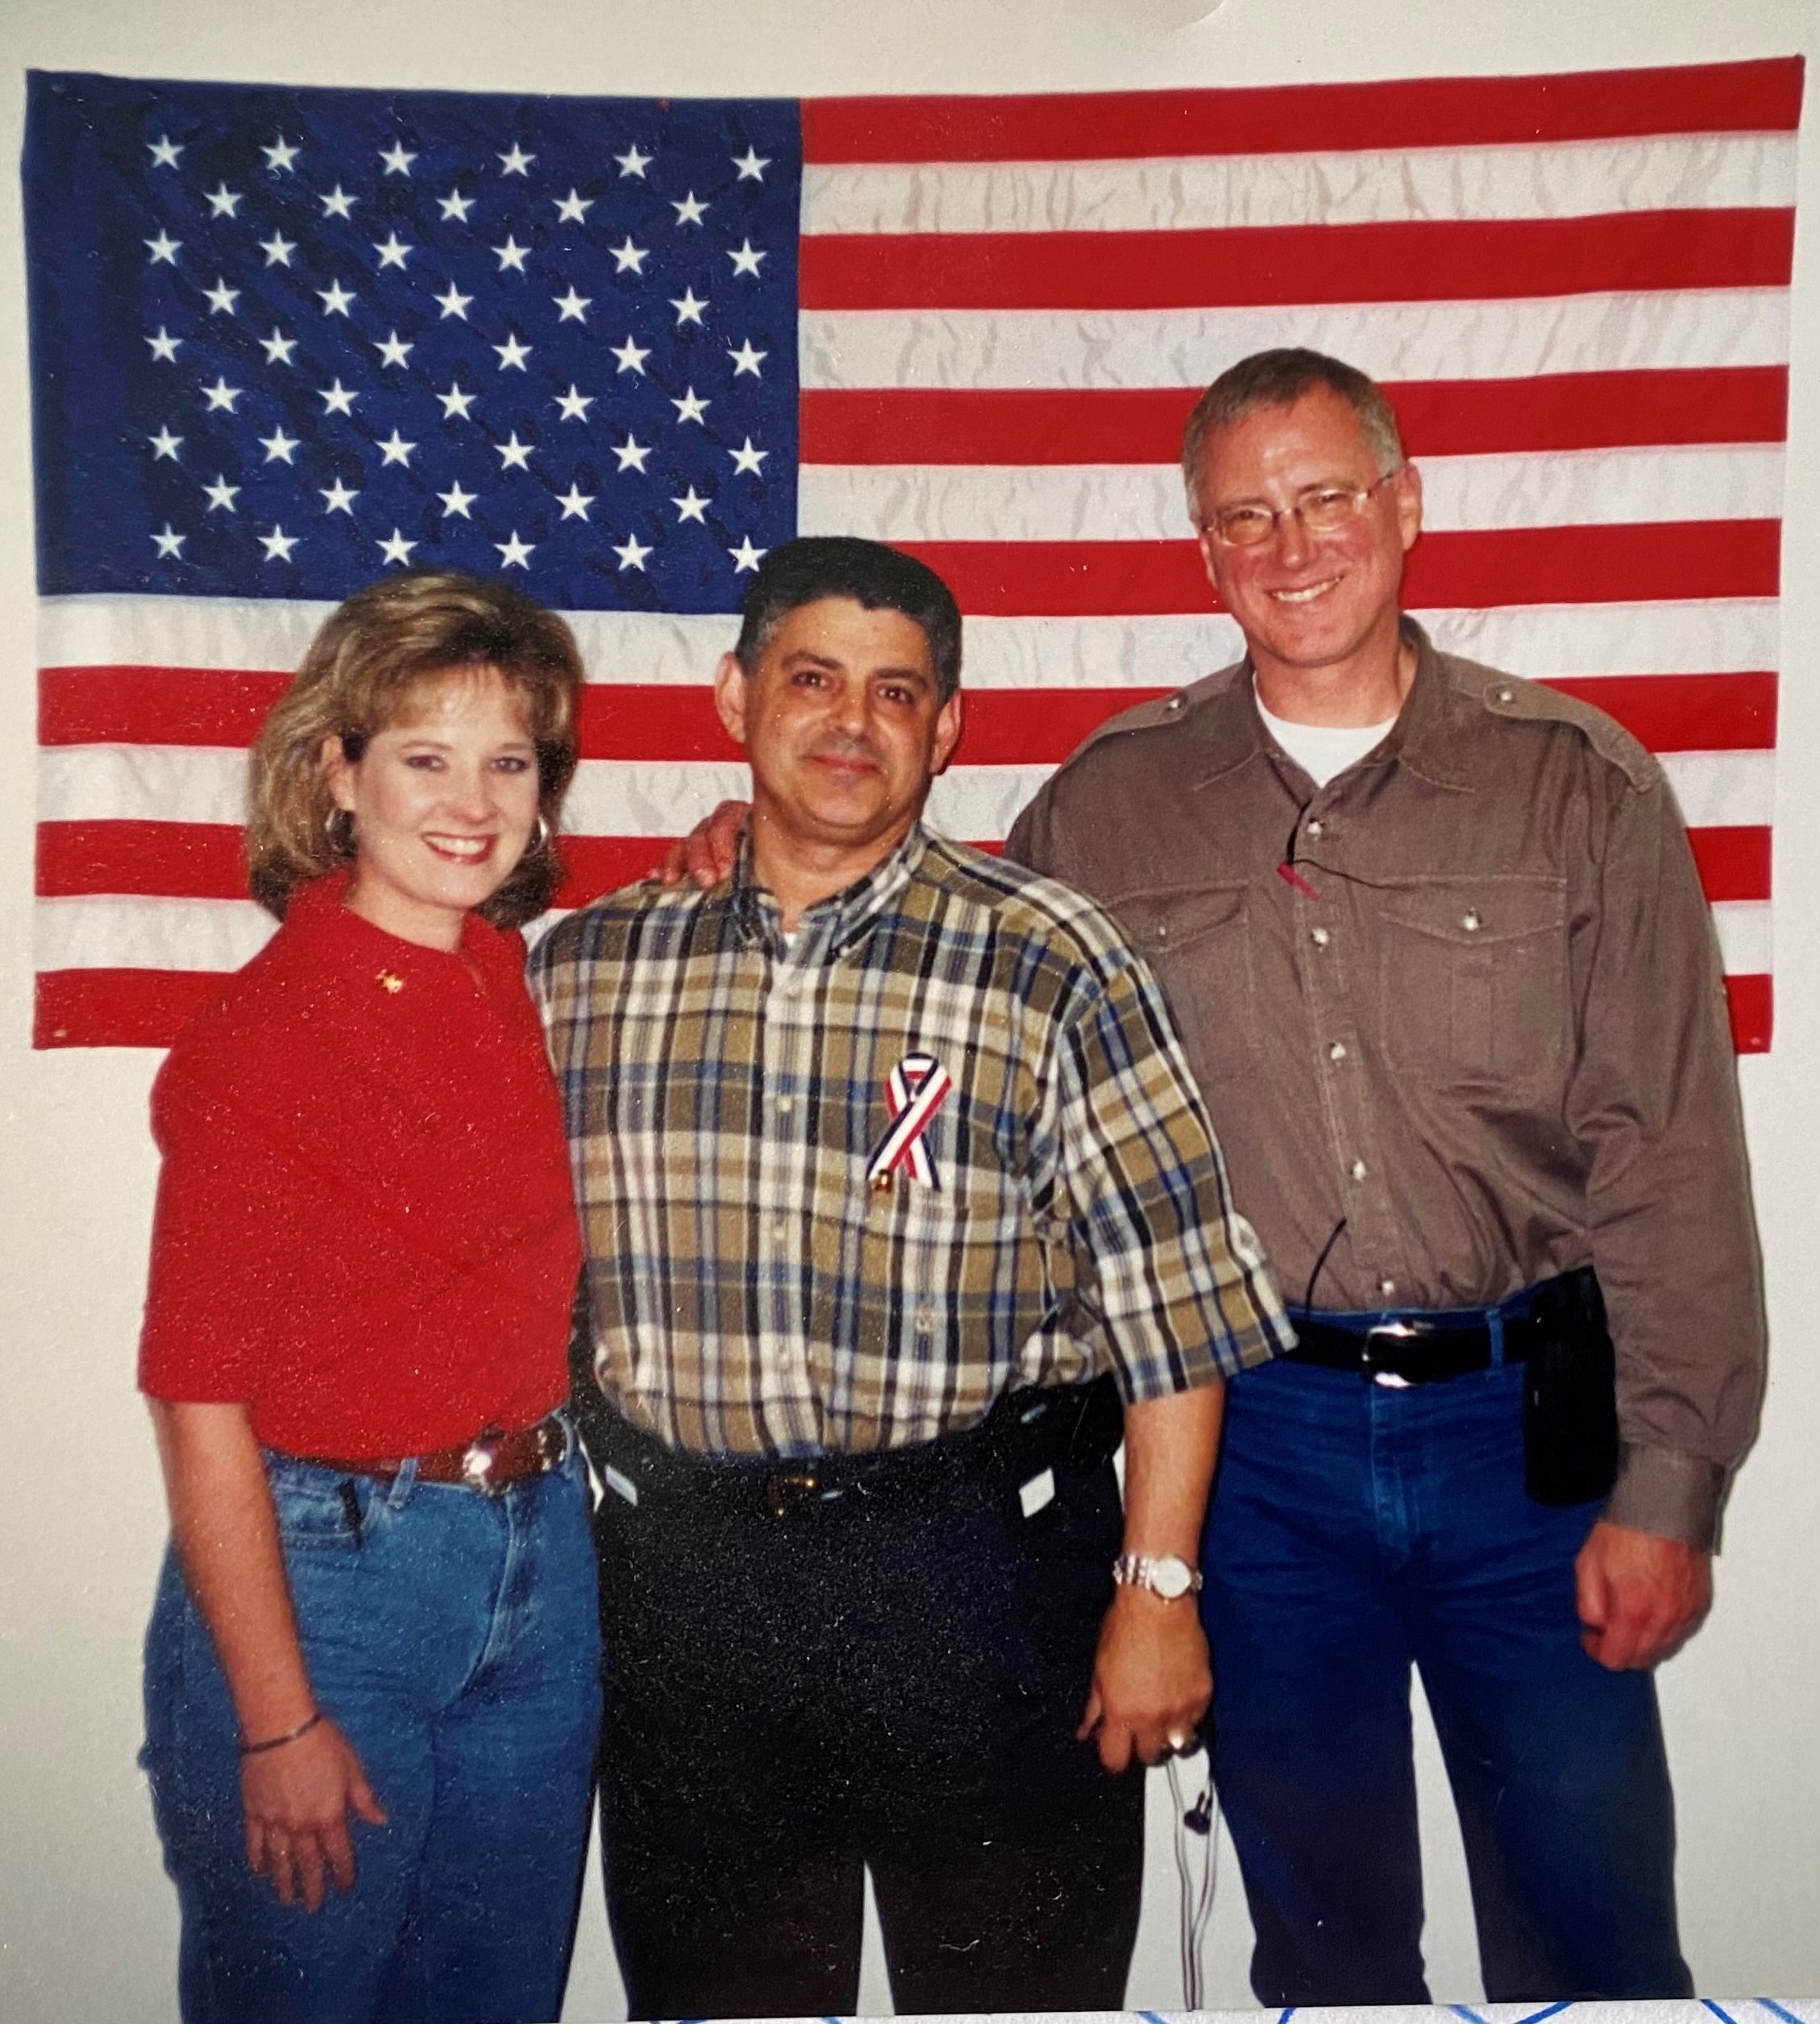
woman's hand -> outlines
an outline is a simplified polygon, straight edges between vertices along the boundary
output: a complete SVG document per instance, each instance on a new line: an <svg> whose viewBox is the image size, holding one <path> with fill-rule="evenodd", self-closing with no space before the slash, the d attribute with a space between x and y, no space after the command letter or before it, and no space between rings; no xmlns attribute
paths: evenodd
<svg viewBox="0 0 1820 2024"><path fill-rule="evenodd" d="M355 1752L336 1725L326 1716L293 1740L243 1758L242 1785L247 1861L253 1872L269 1876L281 1903L301 1901L310 1913L320 1910L329 1881L342 1893L352 1888L355 1864L347 1817L350 1811L372 1827L386 1825L387 1816L369 1786Z"/></svg>
<svg viewBox="0 0 1820 2024"><path fill-rule="evenodd" d="M243 1756L241 1777L247 1859L255 1872L269 1875L281 1901L320 1908L327 1878L344 1892L352 1885L355 1868L346 1817L350 1811L376 1827L387 1819L349 1743L334 1723L317 1710L298 1638L274 1507L261 1456L243 1404L151 1401L170 1507L174 1542L192 1594L226 1677L243 1735L255 1747Z"/></svg>

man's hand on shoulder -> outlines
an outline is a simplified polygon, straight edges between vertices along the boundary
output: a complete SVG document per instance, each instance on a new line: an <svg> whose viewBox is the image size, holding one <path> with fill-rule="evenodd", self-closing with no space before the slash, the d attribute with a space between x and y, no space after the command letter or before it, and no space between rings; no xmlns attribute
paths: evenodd
<svg viewBox="0 0 1820 2024"><path fill-rule="evenodd" d="M1612 1670L1646 1669L1668 1656L1697 1628L1712 1601L1710 1555L1685 1543L1603 1519L1594 1525L1576 1562L1577 1598L1585 1648L1598 1662Z"/></svg>
<svg viewBox="0 0 1820 2024"><path fill-rule="evenodd" d="M674 842L651 874L665 887L675 887L688 879L704 891L720 883L731 874L736 858L739 837L750 809L749 803L730 800L722 801L684 837Z"/></svg>
<svg viewBox="0 0 1820 2024"><path fill-rule="evenodd" d="M1195 1736L1211 1699L1212 1681L1207 1648L1192 1596L1166 1601L1139 1587L1119 1587L1101 1627L1091 1693L1077 1737L1095 1739L1102 1762L1109 1773L1123 1773L1134 1755L1148 1764L1161 1760L1184 1739Z"/></svg>

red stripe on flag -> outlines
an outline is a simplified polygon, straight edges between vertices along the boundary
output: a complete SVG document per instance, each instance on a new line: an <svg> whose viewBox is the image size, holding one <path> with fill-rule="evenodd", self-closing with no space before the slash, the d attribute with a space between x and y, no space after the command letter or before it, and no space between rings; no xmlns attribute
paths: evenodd
<svg viewBox="0 0 1820 2024"><path fill-rule="evenodd" d="M583 692L577 727L582 757L591 759L738 762L743 750L725 731L715 709L712 689L707 686L622 683L591 683Z"/></svg>
<svg viewBox="0 0 1820 2024"><path fill-rule="evenodd" d="M96 968L39 973L36 978L33 1045L39 1049L111 1046L168 1047L191 1016L219 991L224 979L221 973Z"/></svg>
<svg viewBox="0 0 1820 2024"><path fill-rule="evenodd" d="M1518 605L1773 596L1778 585L1780 523L1738 521L1425 534L1411 557L1403 589L1412 608L1499 607ZM1191 613L1206 609L1211 598L1197 548L1184 542L899 542L942 576L969 616L1107 616Z"/></svg>
<svg viewBox="0 0 1820 2024"><path fill-rule="evenodd" d="M1776 722L1777 675L1767 672L1737 673L1581 678L1549 677L1545 685L1603 709L1652 752L1773 750Z"/></svg>
<svg viewBox="0 0 1820 2024"><path fill-rule="evenodd" d="M288 673L122 665L52 667L39 671L39 734L40 744L136 743L191 746L246 747L290 679Z"/></svg>
<svg viewBox="0 0 1820 2024"><path fill-rule="evenodd" d="M1017 465L1172 464L1178 457L1182 427L1199 396L1198 388L1128 389L805 389L799 404L801 451L804 464ZM1786 435L1787 371L1783 366L1582 373L1513 380L1386 384L1412 457L1693 443L1781 443Z"/></svg>
<svg viewBox="0 0 1820 2024"><path fill-rule="evenodd" d="M1728 976L1726 981L1735 1050L1740 1054L1766 1053L1770 1049L1772 1031L1772 979L1766 975Z"/></svg>
<svg viewBox="0 0 1820 2024"><path fill-rule="evenodd" d="M220 900L245 900L247 893L238 829L218 825L104 821L41 823L38 829L36 892L44 898L112 895ZM564 835L559 846L567 873L555 904L567 908L646 877L668 850L670 837ZM1771 838L1767 827L1697 828L1689 833L1704 888L1711 901L1757 901L1770 896ZM997 851L997 840L982 840L981 847ZM1043 763L1034 758L1003 763Z"/></svg>
<svg viewBox="0 0 1820 2024"><path fill-rule="evenodd" d="M804 156L809 164L1120 159L1535 143L1678 133L1793 131L1800 120L1803 60L1796 56L1727 64L1553 76L1445 79L1279 87L1033 95L1028 98L941 97L809 99L801 107Z"/></svg>
<svg viewBox="0 0 1820 2024"><path fill-rule="evenodd" d="M239 826L136 820L40 821L36 837L35 890L41 897L106 893L195 899L247 899L249 892Z"/></svg>
<svg viewBox="0 0 1820 2024"><path fill-rule="evenodd" d="M222 980L214 973L89 970L40 973L37 979L33 1045L39 1049L120 1046L168 1047L192 1013L214 995ZM1735 1048L1741 1054L1766 1053L1772 1040L1772 981L1767 975L1727 978Z"/></svg>
<svg viewBox="0 0 1820 2024"><path fill-rule="evenodd" d="M1266 305L1535 298L1607 292L1786 286L1794 237L1792 209L1606 214L1564 219L1497 219L1112 232L825 235L804 238L800 260L800 302L808 310L1121 310Z"/></svg>
<svg viewBox="0 0 1820 2024"><path fill-rule="evenodd" d="M1768 900L1772 896L1772 832L1766 825L1693 828L1687 832L1703 890L1710 902Z"/></svg>

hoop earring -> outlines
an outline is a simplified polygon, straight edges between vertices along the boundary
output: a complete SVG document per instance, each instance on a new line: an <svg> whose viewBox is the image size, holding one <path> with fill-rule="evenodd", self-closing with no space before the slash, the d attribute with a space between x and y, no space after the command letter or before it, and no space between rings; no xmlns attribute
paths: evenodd
<svg viewBox="0 0 1820 2024"><path fill-rule="evenodd" d="M323 825L324 833L331 851L337 855L345 856L353 854L355 848L354 821L351 811L337 807L331 808L325 818ZM338 829L338 825L344 818L345 826Z"/></svg>
<svg viewBox="0 0 1820 2024"><path fill-rule="evenodd" d="M540 811L538 816L535 842L533 846L534 852L540 852L547 849L551 843L552 833L551 827L546 816Z"/></svg>

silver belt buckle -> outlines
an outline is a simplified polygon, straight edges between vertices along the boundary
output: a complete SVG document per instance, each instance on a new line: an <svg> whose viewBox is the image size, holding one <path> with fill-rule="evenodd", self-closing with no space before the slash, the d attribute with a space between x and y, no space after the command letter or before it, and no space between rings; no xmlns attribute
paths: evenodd
<svg viewBox="0 0 1820 2024"><path fill-rule="evenodd" d="M501 1489L490 1478L496 1454L497 1436L483 1435L471 1443L463 1454L462 1468L463 1479L467 1486L488 1498L501 1495Z"/></svg>
<svg viewBox="0 0 1820 2024"><path fill-rule="evenodd" d="M1365 1331L1361 1361L1363 1369L1377 1385L1393 1389L1411 1389L1415 1382L1395 1371L1373 1366L1370 1346L1374 1337L1384 1337L1396 1340L1415 1339L1429 1332L1405 1321L1395 1320L1372 1325Z"/></svg>

